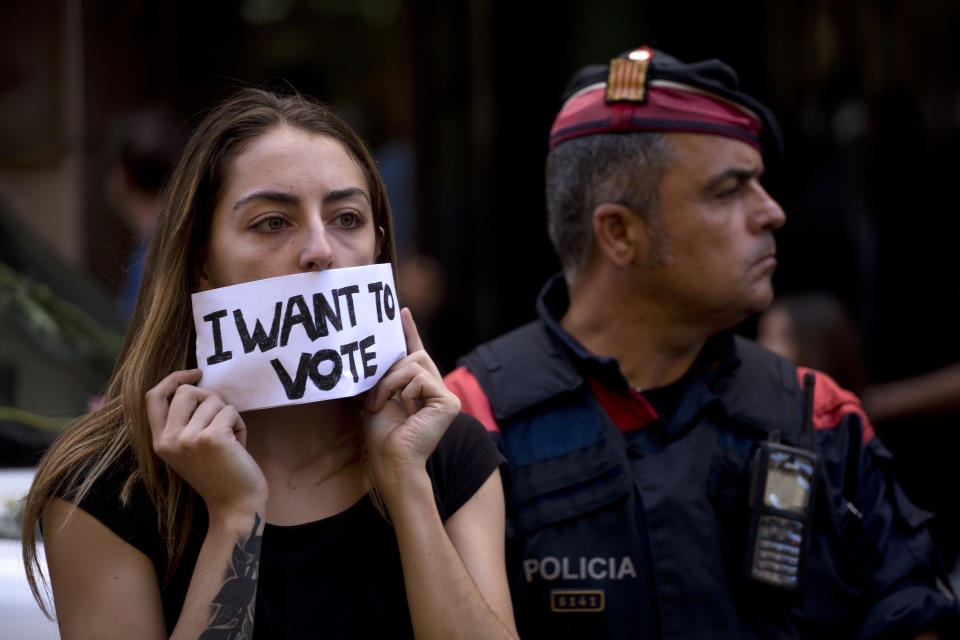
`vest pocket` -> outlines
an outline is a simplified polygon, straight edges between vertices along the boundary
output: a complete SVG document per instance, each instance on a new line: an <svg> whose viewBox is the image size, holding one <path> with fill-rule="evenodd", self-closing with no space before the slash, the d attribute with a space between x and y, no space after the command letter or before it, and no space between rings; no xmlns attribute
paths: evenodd
<svg viewBox="0 0 960 640"><path fill-rule="evenodd" d="M524 535L547 525L576 517L607 505L630 494L631 486L623 465L608 449L603 441L564 455L539 461L509 470L510 495L509 514L519 534Z"/></svg>

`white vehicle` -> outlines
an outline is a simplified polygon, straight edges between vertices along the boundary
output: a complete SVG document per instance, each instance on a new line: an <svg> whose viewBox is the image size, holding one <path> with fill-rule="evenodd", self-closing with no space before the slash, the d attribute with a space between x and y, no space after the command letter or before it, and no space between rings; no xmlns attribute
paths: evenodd
<svg viewBox="0 0 960 640"><path fill-rule="evenodd" d="M23 565L20 540L23 500L28 491L34 475L34 468L0 469L0 622L0 637L20 640L55 640L60 638L57 624L45 616L34 599L29 587ZM44 558L41 547L39 551L41 562Z"/></svg>

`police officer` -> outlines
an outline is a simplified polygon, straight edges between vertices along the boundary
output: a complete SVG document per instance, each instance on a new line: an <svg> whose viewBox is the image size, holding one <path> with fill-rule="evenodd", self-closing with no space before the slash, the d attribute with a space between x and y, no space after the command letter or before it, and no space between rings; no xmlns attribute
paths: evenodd
<svg viewBox="0 0 960 640"><path fill-rule="evenodd" d="M717 60L686 64L660 51L641 46L604 64L583 68L570 82L550 134L546 184L549 234L564 270L548 282L537 299L538 320L474 349L446 379L467 410L485 422L507 458L508 553L518 628L525 638L883 638L955 637L959 606L947 585L927 528L930 515L911 504L895 481L893 459L876 437L857 398L817 372L804 417L804 370L730 331L733 326L770 305L776 257L774 232L785 223L784 212L761 185L764 151L778 151L780 136L774 117L760 102L740 91L734 70ZM791 473L757 452L779 446L796 453ZM761 509L782 514L788 529L770 530L757 516Z"/></svg>

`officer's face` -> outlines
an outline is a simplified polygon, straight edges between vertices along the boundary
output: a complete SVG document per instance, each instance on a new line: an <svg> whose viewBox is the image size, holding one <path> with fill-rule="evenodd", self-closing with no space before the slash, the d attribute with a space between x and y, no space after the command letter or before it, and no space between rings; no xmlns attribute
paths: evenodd
<svg viewBox="0 0 960 640"><path fill-rule="evenodd" d="M662 179L660 191L660 215L655 221L653 259L649 260L651 282L655 295L679 313L717 329L733 326L751 314L765 309L773 299L772 276L776 266L774 231L785 223L785 214L758 182L764 168L760 153L750 145L725 137L695 134L667 134L675 150Z"/></svg>

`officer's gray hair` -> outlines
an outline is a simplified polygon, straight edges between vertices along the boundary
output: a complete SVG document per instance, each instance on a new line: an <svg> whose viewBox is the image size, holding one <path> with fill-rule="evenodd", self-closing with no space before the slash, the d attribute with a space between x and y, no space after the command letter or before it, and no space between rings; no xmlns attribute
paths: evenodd
<svg viewBox="0 0 960 640"><path fill-rule="evenodd" d="M659 211L659 186L668 161L672 154L672 146L662 133L645 131L626 133L604 133L578 137L559 143L547 154L545 183L548 230L550 239L568 278L584 267L593 252L594 240L592 213L602 203L617 203L626 206L649 222L653 222Z"/></svg>

